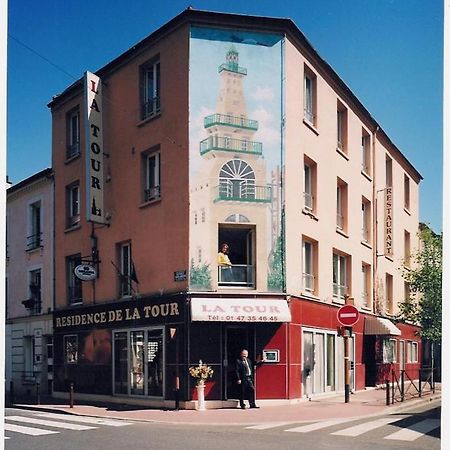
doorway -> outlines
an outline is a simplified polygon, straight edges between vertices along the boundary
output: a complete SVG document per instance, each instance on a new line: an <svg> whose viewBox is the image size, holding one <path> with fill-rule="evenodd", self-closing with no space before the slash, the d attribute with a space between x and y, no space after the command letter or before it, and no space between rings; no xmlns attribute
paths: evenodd
<svg viewBox="0 0 450 450"><path fill-rule="evenodd" d="M223 385L224 389L223 396L224 400L233 399L239 399L240 393L240 388L237 382L235 367L235 362L239 357L241 349L245 348L249 351L249 355L253 360L254 356L253 354L255 346L254 331L247 326L229 325L224 326L224 344L225 342L223 364L224 368L223 372L225 377Z"/></svg>
<svg viewBox="0 0 450 450"><path fill-rule="evenodd" d="M218 286L255 288L255 247L256 243L255 234L255 228L247 226L237 225L232 226L228 225L219 225L218 238L219 248L226 243L229 247L229 258L232 265L231 269L228 267L218 266Z"/></svg>

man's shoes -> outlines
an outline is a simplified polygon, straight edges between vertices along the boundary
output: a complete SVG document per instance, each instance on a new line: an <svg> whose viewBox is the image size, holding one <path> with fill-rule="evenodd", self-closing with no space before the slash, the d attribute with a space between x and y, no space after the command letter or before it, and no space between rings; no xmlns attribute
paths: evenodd
<svg viewBox="0 0 450 450"><path fill-rule="evenodd" d="M246 406L244 405L240 405L241 410L242 409L246 409Z"/></svg>
<svg viewBox="0 0 450 450"><path fill-rule="evenodd" d="M259 409L260 407L256 405L253 405L249 407L252 409Z"/></svg>

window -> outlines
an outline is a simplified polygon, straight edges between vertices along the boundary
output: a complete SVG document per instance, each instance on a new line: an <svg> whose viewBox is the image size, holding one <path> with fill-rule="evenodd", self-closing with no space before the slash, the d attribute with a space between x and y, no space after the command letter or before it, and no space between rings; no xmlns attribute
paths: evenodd
<svg viewBox="0 0 450 450"><path fill-rule="evenodd" d="M363 129L362 132L362 139L361 143L362 155L362 170L365 174L370 175L371 161L370 135Z"/></svg>
<svg viewBox="0 0 450 450"><path fill-rule="evenodd" d="M315 126L317 125L316 108L317 110L317 80L315 75L306 65L304 68L304 116L305 120Z"/></svg>
<svg viewBox="0 0 450 450"><path fill-rule="evenodd" d="M72 256L67 257L66 262L67 277L68 301L69 305L75 304L82 303L82 283L80 279L75 276L74 270L77 266L81 264L81 254L71 255Z"/></svg>
<svg viewBox="0 0 450 450"><path fill-rule="evenodd" d="M410 209L410 180L409 178L405 173L404 178L404 208L409 211Z"/></svg>
<svg viewBox="0 0 450 450"><path fill-rule="evenodd" d="M396 340L394 339L384 339L383 342L383 363L395 363L397 354L396 347Z"/></svg>
<svg viewBox="0 0 450 450"><path fill-rule="evenodd" d="M306 156L304 158L304 210L315 213L316 211L316 200L317 178L317 164L312 160Z"/></svg>
<svg viewBox="0 0 450 450"><path fill-rule="evenodd" d="M132 295L132 288L131 284L132 278L132 270L131 247L131 243L129 242L120 245L120 273L119 277L120 281L120 297L128 296Z"/></svg>
<svg viewBox="0 0 450 450"><path fill-rule="evenodd" d="M371 267L369 264L362 262L362 285L363 287L361 297L363 307L370 308L371 304Z"/></svg>
<svg viewBox="0 0 450 450"><path fill-rule="evenodd" d="M410 363L417 363L418 361L418 343L413 341L407 341L407 362Z"/></svg>
<svg viewBox="0 0 450 450"><path fill-rule="evenodd" d="M42 202L38 201L30 205L29 209L30 219L30 234L27 239L27 250L33 250L42 246L42 240L41 217L41 203Z"/></svg>
<svg viewBox="0 0 450 450"><path fill-rule="evenodd" d="M345 232L347 228L347 200L348 190L347 185L345 182L338 178L337 182L336 199L337 203L336 204L337 209L336 212L336 227L337 229Z"/></svg>
<svg viewBox="0 0 450 450"><path fill-rule="evenodd" d="M144 201L146 202L160 199L161 195L160 176L160 152L156 152L149 154L144 154L145 173L144 174L145 181L144 188Z"/></svg>
<svg viewBox="0 0 450 450"><path fill-rule="evenodd" d="M33 306L31 310L33 314L41 314L41 269L37 269L29 272L29 291L30 299L34 300Z"/></svg>
<svg viewBox="0 0 450 450"><path fill-rule="evenodd" d="M317 279L316 275L317 273L318 254L317 247L317 242L304 238L302 247L302 262L303 272L302 287L304 291L311 293L316 293Z"/></svg>
<svg viewBox="0 0 450 450"><path fill-rule="evenodd" d="M404 264L407 268L411 266L411 238L410 234L406 229L404 232Z"/></svg>
<svg viewBox="0 0 450 450"><path fill-rule="evenodd" d="M386 310L389 314L393 314L393 306L394 308L393 301L393 276L389 274L386 274L385 283L385 294L386 306Z"/></svg>
<svg viewBox="0 0 450 450"><path fill-rule="evenodd" d="M347 108L343 104L338 101L337 108L337 149L347 154Z"/></svg>
<svg viewBox="0 0 450 450"><path fill-rule="evenodd" d="M404 284L404 299L405 301L410 299L411 297L411 292L410 283L409 283L405 281Z"/></svg>
<svg viewBox="0 0 450 450"><path fill-rule="evenodd" d="M67 140L66 155L66 159L72 158L76 156L80 153L80 117L79 108L76 108L68 113L66 118L67 130Z"/></svg>
<svg viewBox="0 0 450 450"><path fill-rule="evenodd" d="M369 200L362 196L362 242L367 243L371 243L371 204Z"/></svg>
<svg viewBox="0 0 450 450"><path fill-rule="evenodd" d="M255 174L251 166L242 160L234 159L222 166L219 175L219 198L224 199L234 199L239 200L252 199L256 199ZM263 197L265 197L265 193L257 192Z"/></svg>
<svg viewBox="0 0 450 450"><path fill-rule="evenodd" d="M388 156L386 154L385 170L386 168L386 187L392 187L393 180L392 171L392 159Z"/></svg>
<svg viewBox="0 0 450 450"><path fill-rule="evenodd" d="M346 255L335 253L333 253L333 298L337 301L342 302L345 300L345 296L348 294L349 288L348 277L351 272L350 269L350 257Z"/></svg>
<svg viewBox="0 0 450 450"><path fill-rule="evenodd" d="M141 119L144 120L160 113L160 106L161 102L160 93L160 63L159 59L144 66L141 71L142 83L142 106Z"/></svg>
<svg viewBox="0 0 450 450"><path fill-rule="evenodd" d="M63 337L64 347L64 362L69 364L78 363L78 335L67 335Z"/></svg>
<svg viewBox="0 0 450 450"><path fill-rule="evenodd" d="M79 183L77 182L72 184L66 188L66 194L67 216L67 227L69 228L79 224L80 220L80 192Z"/></svg>

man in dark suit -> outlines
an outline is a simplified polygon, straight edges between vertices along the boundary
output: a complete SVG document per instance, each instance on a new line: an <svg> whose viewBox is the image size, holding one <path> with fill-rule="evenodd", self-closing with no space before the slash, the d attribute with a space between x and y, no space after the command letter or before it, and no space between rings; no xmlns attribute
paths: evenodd
<svg viewBox="0 0 450 450"><path fill-rule="evenodd" d="M260 408L256 405L255 400L254 375L255 368L265 361L257 361L255 365L253 363L248 357L248 352L246 349L242 349L240 354L240 358L236 360L236 372L237 382L240 386L240 408L245 409L246 407L243 400L248 399L251 408Z"/></svg>

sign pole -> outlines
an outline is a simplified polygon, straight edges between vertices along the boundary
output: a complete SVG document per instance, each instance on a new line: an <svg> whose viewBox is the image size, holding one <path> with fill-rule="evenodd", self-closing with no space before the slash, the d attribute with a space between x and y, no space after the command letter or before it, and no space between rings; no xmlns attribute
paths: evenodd
<svg viewBox="0 0 450 450"><path fill-rule="evenodd" d="M345 398L345 403L349 403L350 399L350 368L349 345L349 338L348 333L346 328L344 336L344 376L345 384L344 388Z"/></svg>

